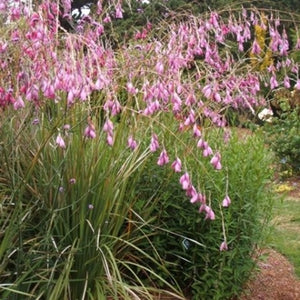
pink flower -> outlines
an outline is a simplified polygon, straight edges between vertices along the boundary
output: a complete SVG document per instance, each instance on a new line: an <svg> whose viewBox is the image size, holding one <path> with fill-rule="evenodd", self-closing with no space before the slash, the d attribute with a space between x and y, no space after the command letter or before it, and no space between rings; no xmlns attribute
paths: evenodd
<svg viewBox="0 0 300 300"><path fill-rule="evenodd" d="M121 110L121 106L118 100L114 100L116 101L113 101L111 109L112 116L114 116L118 114Z"/></svg>
<svg viewBox="0 0 300 300"><path fill-rule="evenodd" d="M203 153L203 157L207 157L213 154L213 152L210 146L208 146L204 148Z"/></svg>
<svg viewBox="0 0 300 300"><path fill-rule="evenodd" d="M216 12L211 12L210 18L209 20L210 24L212 24L215 28L219 28L218 20L219 16Z"/></svg>
<svg viewBox="0 0 300 300"><path fill-rule="evenodd" d="M133 150L137 147L137 142L133 139L134 138L130 135L127 142L127 146Z"/></svg>
<svg viewBox="0 0 300 300"><path fill-rule="evenodd" d="M72 105L74 102L74 96L75 98L73 90L70 90L68 93L67 97L67 101L68 105Z"/></svg>
<svg viewBox="0 0 300 300"><path fill-rule="evenodd" d="M158 165L161 166L162 166L168 163L169 162L169 158L167 153L165 149L161 152L161 153L157 162Z"/></svg>
<svg viewBox="0 0 300 300"><path fill-rule="evenodd" d="M252 46L252 53L255 54L260 54L261 50L261 49L256 39L255 39Z"/></svg>
<svg viewBox="0 0 300 300"><path fill-rule="evenodd" d="M21 96L18 96L16 100L13 104L14 109L17 110L21 108L24 108L25 106L24 102Z"/></svg>
<svg viewBox="0 0 300 300"><path fill-rule="evenodd" d="M182 165L181 160L177 157L175 161L173 162L171 166L174 171L177 172L181 172L181 169Z"/></svg>
<svg viewBox="0 0 300 300"><path fill-rule="evenodd" d="M65 131L69 131L71 127L70 124L65 124L63 127L63 128Z"/></svg>
<svg viewBox="0 0 300 300"><path fill-rule="evenodd" d="M189 197L193 197L197 192L196 188L192 185L191 185L187 188L186 192L186 196Z"/></svg>
<svg viewBox="0 0 300 300"><path fill-rule="evenodd" d="M210 84L209 84L205 86L204 86L202 90L202 92L206 98L210 98L210 97L212 94L212 90Z"/></svg>
<svg viewBox="0 0 300 300"><path fill-rule="evenodd" d="M7 47L7 43L4 43L0 41L0 53L4 53L6 51Z"/></svg>
<svg viewBox="0 0 300 300"><path fill-rule="evenodd" d="M223 241L220 246L220 251L224 251L228 250L228 246L226 242L227 241Z"/></svg>
<svg viewBox="0 0 300 300"><path fill-rule="evenodd" d="M284 78L284 87L288 89L290 88L290 81L288 76L286 75Z"/></svg>
<svg viewBox="0 0 300 300"><path fill-rule="evenodd" d="M202 201L200 200L202 196L201 194L196 192L197 191L193 191L192 198L191 196L190 203L191 203L193 204L199 201L200 202Z"/></svg>
<svg viewBox="0 0 300 300"><path fill-rule="evenodd" d="M299 78L296 82L295 87L295 89L300 90L300 80Z"/></svg>
<svg viewBox="0 0 300 300"><path fill-rule="evenodd" d="M194 123L193 130L193 136L196 137L200 137L201 135L201 131L196 123L195 125Z"/></svg>
<svg viewBox="0 0 300 300"><path fill-rule="evenodd" d="M108 118L104 124L103 128L103 132L104 131L111 135L112 135L114 127L114 126L111 120L109 119Z"/></svg>
<svg viewBox="0 0 300 300"><path fill-rule="evenodd" d="M222 166L220 160L221 160L221 156L219 152L217 152L212 158L210 162L214 167L217 171L218 170L222 169Z"/></svg>
<svg viewBox="0 0 300 300"><path fill-rule="evenodd" d="M115 17L118 19L122 19L123 17L122 9L120 4L117 4L116 6Z"/></svg>
<svg viewBox="0 0 300 300"><path fill-rule="evenodd" d="M39 120L38 118L35 118L32 122L33 125L38 125L40 121Z"/></svg>
<svg viewBox="0 0 300 300"><path fill-rule="evenodd" d="M204 212L206 208L207 205L204 203L203 202L199 208L199 213Z"/></svg>
<svg viewBox="0 0 300 300"><path fill-rule="evenodd" d="M199 211L200 213L204 211L206 214L205 219L215 220L215 215L211 207L205 204L202 204L199 209Z"/></svg>
<svg viewBox="0 0 300 300"><path fill-rule="evenodd" d="M271 89L276 89L274 88L278 87L278 83L274 74L273 74L270 79L270 85Z"/></svg>
<svg viewBox="0 0 300 300"><path fill-rule="evenodd" d="M106 14L105 18L103 20L104 23L110 23L111 22L111 18L110 18L109 14ZM100 2L99 0L98 2Z"/></svg>
<svg viewBox="0 0 300 300"><path fill-rule="evenodd" d="M109 133L108 132L107 139L106 140L108 145L111 146L112 146L114 141L113 140L113 135Z"/></svg>
<svg viewBox="0 0 300 300"><path fill-rule="evenodd" d="M60 148L65 149L66 147L65 143L63 139L60 134L61 133L59 133L56 139L56 143Z"/></svg>
<svg viewBox="0 0 300 300"><path fill-rule="evenodd" d="M95 126L90 122L89 123L87 127L86 127L84 131L84 135L85 137L93 139L96 138Z"/></svg>
<svg viewBox="0 0 300 300"><path fill-rule="evenodd" d="M164 70L164 66L162 62L158 61L155 67L156 72L161 75L162 74Z"/></svg>
<svg viewBox="0 0 300 300"><path fill-rule="evenodd" d="M153 134L151 138L150 149L151 152L155 152L159 147L159 145L158 138L156 134Z"/></svg>
<svg viewBox="0 0 300 300"><path fill-rule="evenodd" d="M213 98L216 102L220 103L222 99L221 98L220 94L216 92L214 93L213 94Z"/></svg>
<svg viewBox="0 0 300 300"><path fill-rule="evenodd" d="M231 200L228 195L226 195L222 202L222 206L224 207L228 207L231 203Z"/></svg>
<svg viewBox="0 0 300 300"><path fill-rule="evenodd" d="M197 147L200 148L204 149L207 144L202 138L200 138L197 144Z"/></svg>
<svg viewBox="0 0 300 300"><path fill-rule="evenodd" d="M103 9L102 5L102 1L97 1L97 8L96 12L99 16L101 14Z"/></svg>
<svg viewBox="0 0 300 300"><path fill-rule="evenodd" d="M128 82L126 86L127 86L127 90L129 94L135 95L138 91L139 90L135 88L131 82Z"/></svg>
<svg viewBox="0 0 300 300"><path fill-rule="evenodd" d="M182 186L183 191L184 190L187 190L191 185L191 183L189 175L186 171L182 176L181 176L179 181Z"/></svg>

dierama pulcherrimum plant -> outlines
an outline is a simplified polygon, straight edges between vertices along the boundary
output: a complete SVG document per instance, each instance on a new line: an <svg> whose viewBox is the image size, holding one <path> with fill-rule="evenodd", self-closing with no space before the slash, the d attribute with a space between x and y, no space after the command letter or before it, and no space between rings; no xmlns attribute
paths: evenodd
<svg viewBox="0 0 300 300"><path fill-rule="evenodd" d="M144 34L137 34L134 39L116 49L111 48L105 37L104 24L123 17L121 1L113 2L112 11L103 10L102 1L98 1L96 14L82 19L75 24L75 32L69 33L60 27L59 18L62 14L66 17L71 11L70 1L62 1L63 11L60 7L58 1L42 1L41 5L29 8L21 1L1 1L0 2L4 36L0 39L0 104L2 111L11 105L16 111L32 105L37 116L39 109L49 103L63 103L66 109L65 113L75 105L85 105L87 123L83 135L91 140L104 131L108 148L115 145L115 128L118 122L118 116L128 111L128 125L133 127L129 131L127 147L134 151L142 143L142 139L152 139L148 149L157 155L157 165L172 168L180 174L178 180L193 203L199 202L201 212L205 212L205 219L215 220L214 208L209 205L189 174L188 165L185 164L185 157L169 157L162 132L151 132L151 136L135 136L134 131L145 118L160 123L164 115L171 114L178 124L178 138L182 131L189 130L191 134L191 143L196 143L203 151L203 159L208 159L215 170L222 169L221 154L217 149L213 149L205 139L205 128L201 125L223 127L227 125L223 112L228 108L248 110L254 113L257 107L266 105L262 89L275 89L280 86L300 88L298 75L299 67L289 56L289 51L293 50L289 43L286 31L275 13L263 14L256 10L233 12L224 18L216 12L212 12L203 18L189 17L187 21L172 22L161 31L148 24ZM265 70L261 71L252 62L254 56L258 62L268 50L279 57L277 63L270 58ZM56 143L59 148L66 149L72 140L64 130L56 134ZM253 32L256 26L269 33L268 45L260 46ZM93 123L90 118L99 109L104 117L103 122ZM230 196L224 192L223 208L230 205ZM224 241L220 247L222 251L228 248ZM300 49L299 38L294 49ZM280 75L284 73L284 80Z"/></svg>

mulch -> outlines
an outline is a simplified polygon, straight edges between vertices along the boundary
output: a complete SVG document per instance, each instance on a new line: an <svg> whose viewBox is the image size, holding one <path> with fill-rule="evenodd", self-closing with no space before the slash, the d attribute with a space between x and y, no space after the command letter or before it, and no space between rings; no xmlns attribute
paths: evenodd
<svg viewBox="0 0 300 300"><path fill-rule="evenodd" d="M246 284L243 296L240 297L239 300L300 300L300 280L296 276L292 265L284 256L272 249L264 249L262 254L267 256L267 260L258 262L258 272L254 275L254 279L251 280Z"/></svg>

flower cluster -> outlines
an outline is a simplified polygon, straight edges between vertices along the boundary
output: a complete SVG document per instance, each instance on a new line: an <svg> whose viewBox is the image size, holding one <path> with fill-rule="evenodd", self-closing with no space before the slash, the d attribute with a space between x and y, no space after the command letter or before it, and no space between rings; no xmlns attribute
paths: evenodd
<svg viewBox="0 0 300 300"><path fill-rule="evenodd" d="M253 112L256 106L266 104L261 92L262 86L275 89L282 85L288 88L300 89L299 71L298 64L289 57L290 46L286 32L278 18L271 15L263 19L257 11L247 11L243 9L239 14L230 13L228 18L224 19L215 12L211 12L208 18L190 18L186 21L169 25L162 39L152 39L155 29L149 24L127 45L114 49L101 41L105 23L111 22L111 18L119 19L123 17L121 1L111 2L114 12L109 14L104 11L101 0L97 4L97 19L89 16L76 23L75 33L66 33L60 38L60 26L58 20L69 16L71 9L71 0L62 1L62 12L55 1L43 1L34 11L21 1L14 1L19 5L8 5L7 1L0 0L0 12L6 23L15 22L14 26L7 26L7 36L0 38L0 73L5 75L0 76L0 107L4 109L10 105L16 110L21 110L27 105L34 105L37 110L47 101L57 103L65 101L68 109L72 108L76 103L90 103L93 94L97 94L100 102L98 104L105 116L102 129L95 126L89 118L83 134L86 139L95 139L97 130L105 132L107 144L112 147L115 139L114 130L117 117L125 111L130 111L135 118L141 120L165 113L171 114L178 123L178 134L186 130L191 131L191 140L202 152L202 156L208 159L215 170L222 170L221 154L210 146L201 127L204 119L212 126L225 127L227 123L222 112L227 107L247 109ZM248 63L246 50L256 55L262 55L262 50L258 40L251 33L254 26L259 26L268 31L270 38L270 50L280 58L277 63L272 61L267 67L264 77ZM200 212L204 212L206 219L215 220L215 214L210 204L206 203L206 197L193 186L189 173L185 172L180 178L179 182L192 203L200 203ZM163 146L157 161L158 166L163 166L169 163L168 149ZM149 150L154 153L161 147L158 139L159 134L152 133ZM141 142L134 138L134 132L129 130L130 134L127 138L127 146L134 151ZM177 173L182 172L182 160L177 156L171 167ZM60 132L56 138L56 145L63 149L67 148L63 136ZM236 42L238 50L234 52L227 44L228 39ZM231 202L227 194L222 203L223 207L228 207ZM300 39L298 39L294 49L300 49ZM120 100L120 93L126 94L124 102ZM22 15L24 20L18 26L18 20ZM222 244L221 250L227 249L227 244Z"/></svg>

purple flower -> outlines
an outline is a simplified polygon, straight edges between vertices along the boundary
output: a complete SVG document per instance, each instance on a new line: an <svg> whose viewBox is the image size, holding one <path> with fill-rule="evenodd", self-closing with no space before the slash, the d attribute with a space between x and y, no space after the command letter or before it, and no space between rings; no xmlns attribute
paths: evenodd
<svg viewBox="0 0 300 300"><path fill-rule="evenodd" d="M171 166L174 171L177 172L181 172L182 165L181 160L177 157L175 161L173 162Z"/></svg>
<svg viewBox="0 0 300 300"><path fill-rule="evenodd" d="M274 88L278 87L278 83L276 79L276 76L273 74L270 79L270 85L271 89L276 89Z"/></svg>
<svg viewBox="0 0 300 300"><path fill-rule="evenodd" d="M113 146L114 140L113 139L113 135L109 133L107 136L107 140L106 138L107 143L109 146Z"/></svg>
<svg viewBox="0 0 300 300"><path fill-rule="evenodd" d="M116 7L115 16L117 19L121 19L123 18L123 14L122 9L120 4L117 4Z"/></svg>
<svg viewBox="0 0 300 300"><path fill-rule="evenodd" d="M202 92L206 98L210 98L212 94L212 92L211 85L209 84L205 86L204 86L202 90Z"/></svg>
<svg viewBox="0 0 300 300"><path fill-rule="evenodd" d="M261 49L256 39L255 39L252 46L252 53L255 54L260 54L261 50Z"/></svg>
<svg viewBox="0 0 300 300"><path fill-rule="evenodd" d="M288 89L290 88L290 81L288 76L286 75L284 78L284 87Z"/></svg>
<svg viewBox="0 0 300 300"><path fill-rule="evenodd" d="M222 169L222 166L220 160L221 160L221 156L219 152L217 152L212 158L210 162L216 170L218 170Z"/></svg>
<svg viewBox="0 0 300 300"><path fill-rule="evenodd" d="M192 198L191 196L190 202L193 204L199 201L200 201L200 200L202 196L199 192L198 194L196 190L194 192L193 190Z"/></svg>
<svg viewBox="0 0 300 300"><path fill-rule="evenodd" d="M169 162L169 158L167 153L165 149L161 152L161 153L157 162L158 165L161 166L162 166L168 163Z"/></svg>
<svg viewBox="0 0 300 300"><path fill-rule="evenodd" d="M150 149L151 152L155 152L159 147L159 145L158 138L156 134L153 134L151 138Z"/></svg>
<svg viewBox="0 0 300 300"><path fill-rule="evenodd" d="M295 89L300 90L300 80L299 78L296 82L295 87Z"/></svg>
<svg viewBox="0 0 300 300"><path fill-rule="evenodd" d="M209 156L213 154L213 152L211 148L211 147L208 146L204 148L203 153L203 157L205 157Z"/></svg>
<svg viewBox="0 0 300 300"><path fill-rule="evenodd" d="M224 251L228 250L228 246L226 242L227 241L223 241L220 246L220 251Z"/></svg>
<svg viewBox="0 0 300 300"><path fill-rule="evenodd" d="M214 220L215 220L215 215L211 207L205 204L202 204L199 209L199 211L200 213L204 211L206 213L205 220L207 219Z"/></svg>
<svg viewBox="0 0 300 300"><path fill-rule="evenodd" d="M134 138L130 135L127 142L127 146L133 150L137 147L137 142L133 139Z"/></svg>
<svg viewBox="0 0 300 300"><path fill-rule="evenodd" d="M231 200L228 195L226 195L222 202L222 206L224 207L228 207L231 203Z"/></svg>
<svg viewBox="0 0 300 300"><path fill-rule="evenodd" d="M75 178L71 178L69 181L70 184L75 184L76 183L76 179Z"/></svg>
<svg viewBox="0 0 300 300"><path fill-rule="evenodd" d="M208 144L201 138L200 138L197 144L197 147L203 149L205 149L205 146Z"/></svg>
<svg viewBox="0 0 300 300"><path fill-rule="evenodd" d="M133 85L132 82L128 82L126 86L127 88L128 93L134 95L138 92L138 88L137 90Z"/></svg>
<svg viewBox="0 0 300 300"><path fill-rule="evenodd" d="M70 130L71 127L70 124L65 124L63 127L63 129L67 131Z"/></svg>
<svg viewBox="0 0 300 300"><path fill-rule="evenodd" d="M38 125L39 123L39 119L37 118L35 118L32 122L33 125Z"/></svg>
<svg viewBox="0 0 300 300"><path fill-rule="evenodd" d="M180 178L180 180L179 180L183 190L187 190L191 185L191 183L189 175L186 171Z"/></svg>
<svg viewBox="0 0 300 300"><path fill-rule="evenodd" d="M65 149L66 147L65 143L63 139L60 134L61 133L59 133L56 139L56 143L60 148Z"/></svg>
<svg viewBox="0 0 300 300"><path fill-rule="evenodd" d="M196 137L200 137L201 135L201 131L197 124L194 124L193 129L193 136Z"/></svg>
<svg viewBox="0 0 300 300"><path fill-rule="evenodd" d="M164 70L164 66L162 62L160 61L158 61L155 67L155 69L157 72L157 73L161 75L162 74Z"/></svg>
<svg viewBox="0 0 300 300"><path fill-rule="evenodd" d="M85 137L93 139L96 138L95 126L90 122L89 123L87 127L86 127L84 131L84 135Z"/></svg>
<svg viewBox="0 0 300 300"><path fill-rule="evenodd" d="M186 196L189 197L193 197L197 192L194 186L192 185L191 185L187 188L186 192Z"/></svg>
<svg viewBox="0 0 300 300"><path fill-rule="evenodd" d="M112 135L114 127L114 126L111 120L109 119L108 118L104 124L103 128L103 132L104 131L110 134L111 135Z"/></svg>
<svg viewBox="0 0 300 300"><path fill-rule="evenodd" d="M13 104L14 109L17 110L21 108L24 108L25 106L24 102L21 96L20 97L19 95Z"/></svg>

